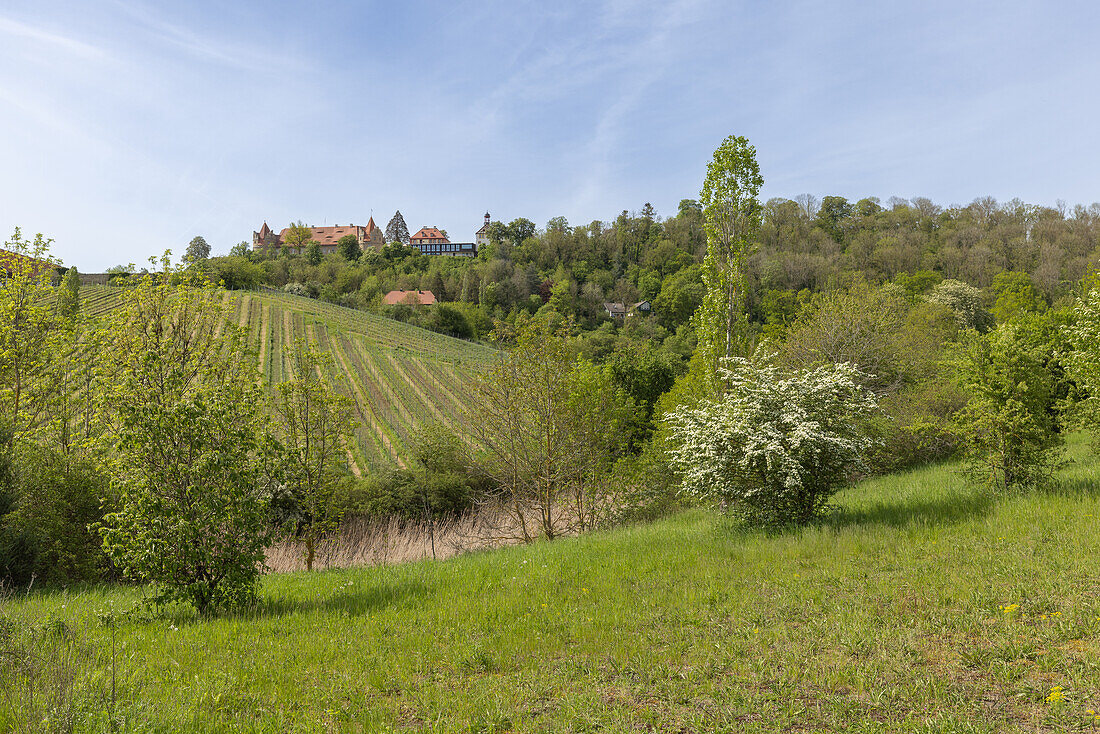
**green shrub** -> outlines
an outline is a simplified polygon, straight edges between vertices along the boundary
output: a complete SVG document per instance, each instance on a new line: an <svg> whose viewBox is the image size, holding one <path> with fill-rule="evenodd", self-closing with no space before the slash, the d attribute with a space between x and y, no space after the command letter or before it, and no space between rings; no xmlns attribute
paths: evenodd
<svg viewBox="0 0 1100 734"><path fill-rule="evenodd" d="M436 517L456 516L473 509L475 498L484 495L481 483L466 473L457 472L437 473L420 472L408 469L392 469L375 473L364 479L346 481L336 495L335 504L345 517L356 516L374 518L398 517L404 519L421 519L427 514Z"/></svg>
<svg viewBox="0 0 1100 734"><path fill-rule="evenodd" d="M265 273L263 267L256 263L251 262L247 257L235 256L225 256L207 260L205 264L211 280L222 285L229 290L254 289L265 281Z"/></svg>
<svg viewBox="0 0 1100 734"><path fill-rule="evenodd" d="M443 303L439 303L432 307L431 312L425 320L423 325L430 330L458 338L467 339L473 337L473 330L466 316L456 307Z"/></svg>
<svg viewBox="0 0 1100 734"><path fill-rule="evenodd" d="M920 382L914 386L883 396L878 403L883 414L875 421L877 442L868 455L867 462L873 474L883 474L947 459L955 455L961 446L962 438L952 416L966 404L966 397L954 381L945 377Z"/></svg>
<svg viewBox="0 0 1100 734"><path fill-rule="evenodd" d="M18 585L27 585L34 577L39 583L60 584L101 579L111 570L98 537L89 527L102 520L111 503L100 502L109 496L108 479L88 462L65 457L46 450L25 447L17 455L14 469L5 480L0 477L0 578Z"/></svg>
<svg viewBox="0 0 1100 734"><path fill-rule="evenodd" d="M227 322L225 300L215 288L170 285L147 277L127 293L123 305L110 314L109 329L113 359L105 376L104 403L109 407L111 431L101 435L100 447L120 498L114 511L106 515L100 529L106 553L129 579L153 585L150 603L186 602L203 614L240 607L252 602L270 534L265 480L263 399L253 361L241 345L239 331Z"/></svg>
<svg viewBox="0 0 1100 734"><path fill-rule="evenodd" d="M463 442L452 432L440 424L428 424L413 444L414 464L407 468L396 468L371 474L366 479L345 481L337 493L336 503L345 516L359 516L376 518L397 517L405 519L421 519L427 514L436 517L456 516L472 510L478 501L488 496L490 485L486 477L470 465Z"/></svg>
<svg viewBox="0 0 1100 734"><path fill-rule="evenodd" d="M1049 318L1026 314L1019 321L1003 324L984 335L976 335L960 347L961 353L956 363L962 389L970 397L967 404L956 416L956 427L964 435L970 473L991 488L1001 490L1045 484L1057 466L1064 440L1061 431L1060 399L1066 394L1061 365L1061 350L1056 341L1058 329Z"/></svg>

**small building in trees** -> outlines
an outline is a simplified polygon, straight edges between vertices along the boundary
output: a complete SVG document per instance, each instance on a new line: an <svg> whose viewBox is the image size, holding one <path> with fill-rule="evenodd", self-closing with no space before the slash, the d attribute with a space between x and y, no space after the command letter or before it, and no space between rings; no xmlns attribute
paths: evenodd
<svg viewBox="0 0 1100 734"><path fill-rule="evenodd" d="M323 254L337 252L339 239L348 235L355 236L361 249L372 248L379 251L385 244L384 232L375 224L372 215L366 225L351 224L344 226L336 225L329 227L310 227L312 241L317 242ZM286 237L290 231L290 227L282 229L277 235L265 221L260 230L253 232L253 251L276 251L287 244ZM293 254L300 254L304 247L295 246L289 248Z"/></svg>
<svg viewBox="0 0 1100 734"><path fill-rule="evenodd" d="M625 304L620 302L605 302L603 305L605 313L613 319L624 319L627 313L627 310Z"/></svg>
<svg viewBox="0 0 1100 734"><path fill-rule="evenodd" d="M389 292L384 296L383 301L384 305L393 306L403 304L412 306L429 305L434 305L437 301L434 295L431 291L416 290L394 290Z"/></svg>
<svg viewBox="0 0 1100 734"><path fill-rule="evenodd" d="M609 302L603 304L604 310L607 315L613 319L625 319L628 315L641 314L647 314L651 312L651 304L648 300L635 303L629 307L625 304L620 302Z"/></svg>

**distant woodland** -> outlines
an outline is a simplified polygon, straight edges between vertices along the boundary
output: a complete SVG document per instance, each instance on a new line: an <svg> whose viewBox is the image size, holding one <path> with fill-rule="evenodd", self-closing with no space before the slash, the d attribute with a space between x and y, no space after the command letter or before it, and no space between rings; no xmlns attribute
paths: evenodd
<svg viewBox="0 0 1100 734"><path fill-rule="evenodd" d="M463 318L438 319L400 307L387 310L392 316L463 336L481 337L492 328L493 319L546 309L574 319L586 331L610 321L602 304L652 301L654 322L644 328L646 338L662 340L688 323L704 294L700 268L706 249L702 210L696 201L684 199L675 214L663 218L647 203L640 212L621 212L613 221L571 225L563 216L552 219L542 228L523 218L491 225L491 243L475 260L424 256L399 243L357 255L354 261L334 254L312 264L306 256L258 256L239 245L233 256L209 260L210 269L230 288L252 288L264 283L355 308L384 311L380 296L391 290L430 289L440 301L457 304ZM990 309L1010 286L1049 306L1070 293L1100 258L1100 205L1053 208L982 197L963 207L942 207L925 198L849 201L843 197L802 195L797 200L773 199L765 202L757 246L746 263L748 315L760 334L784 329L808 305L811 294L845 289L858 281L876 285L895 282L913 296L927 292L942 280L959 280L980 289Z"/></svg>

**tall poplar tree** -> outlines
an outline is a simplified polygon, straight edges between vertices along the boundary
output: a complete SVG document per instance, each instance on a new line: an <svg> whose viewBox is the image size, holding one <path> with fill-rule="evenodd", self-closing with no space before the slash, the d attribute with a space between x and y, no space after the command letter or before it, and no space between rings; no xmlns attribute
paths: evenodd
<svg viewBox="0 0 1100 734"><path fill-rule="evenodd" d="M72 318L80 309L80 278L76 267L71 267L66 272L62 279L60 287L57 293L57 309L59 314L67 318Z"/></svg>
<svg viewBox="0 0 1100 734"><path fill-rule="evenodd" d="M703 279L706 286L706 295L697 317L699 342L709 369L715 374L721 358L747 355L751 348L745 306L745 281L744 264L756 240L762 217L762 207L757 197L763 182L756 158L756 151L744 136L729 136L719 146L707 168L707 173L700 195L707 239L707 253L704 263Z"/></svg>

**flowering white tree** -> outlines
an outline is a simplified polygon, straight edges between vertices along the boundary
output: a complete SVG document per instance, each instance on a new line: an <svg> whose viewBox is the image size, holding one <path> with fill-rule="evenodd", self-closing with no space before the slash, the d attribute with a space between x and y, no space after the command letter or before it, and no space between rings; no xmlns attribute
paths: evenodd
<svg viewBox="0 0 1100 734"><path fill-rule="evenodd" d="M821 512L830 496L846 483L852 470L862 467L862 456L873 442L867 431L868 421L878 406L872 393L860 385L861 373L850 364L831 365L786 374L774 367L757 365L742 358L723 360L728 367L718 370L727 387L721 395L704 401L696 407L675 412L669 418L674 437L673 462L682 475L685 490L703 499L723 501L746 520L769 524L806 523Z"/></svg>

